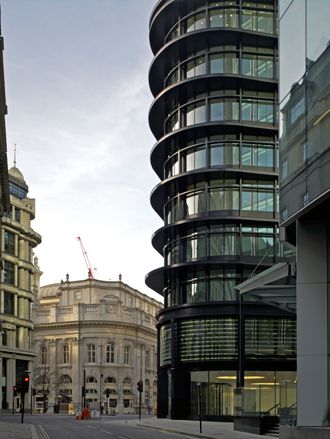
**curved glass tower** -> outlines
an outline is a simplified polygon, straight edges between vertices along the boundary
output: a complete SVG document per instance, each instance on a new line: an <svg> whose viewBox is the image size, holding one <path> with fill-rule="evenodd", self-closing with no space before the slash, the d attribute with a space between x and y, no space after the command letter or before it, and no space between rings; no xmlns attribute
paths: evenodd
<svg viewBox="0 0 330 439"><path fill-rule="evenodd" d="M158 316L159 360L158 416L177 418L194 417L197 413L197 390L201 389L203 414L208 417L224 418L233 414L233 388L244 385L248 375L258 383L283 379L279 374L295 369L295 320L288 313L251 301L240 302L235 286L274 263L280 252L276 240L278 224L277 188L278 182L277 147L278 126L277 115L277 0L248 1L244 0L161 0L155 6L150 19L150 43L154 55L149 74L150 88L155 98L149 112L150 127L157 141L151 152L151 164L161 181L151 193L151 205L164 221L164 226L155 232L152 241L154 248L164 256L164 266L148 274L146 284L164 296L165 306Z"/></svg>

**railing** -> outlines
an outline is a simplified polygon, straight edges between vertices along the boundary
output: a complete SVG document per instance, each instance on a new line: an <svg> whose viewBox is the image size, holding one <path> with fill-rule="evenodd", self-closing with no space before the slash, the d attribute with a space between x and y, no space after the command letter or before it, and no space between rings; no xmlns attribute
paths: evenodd
<svg viewBox="0 0 330 439"><path fill-rule="evenodd" d="M279 409L280 424L283 425L288 425L292 426L296 425L297 417L297 403L295 402L288 407L284 407Z"/></svg>
<svg viewBox="0 0 330 439"><path fill-rule="evenodd" d="M281 405L278 402L277 404L270 408L271 409L265 410L267 411L260 412L260 416L262 417L266 416L270 416L272 411ZM276 410L275 412L275 415L278 415L278 409L276 414Z"/></svg>

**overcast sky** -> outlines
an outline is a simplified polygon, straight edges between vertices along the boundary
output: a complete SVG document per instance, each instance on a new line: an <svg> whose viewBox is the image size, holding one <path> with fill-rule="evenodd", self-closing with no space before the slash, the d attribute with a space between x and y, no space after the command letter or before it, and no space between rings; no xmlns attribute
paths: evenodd
<svg viewBox="0 0 330 439"><path fill-rule="evenodd" d="M147 81L148 70L152 57L148 40L148 19L157 0L2 0L2 31L5 47L4 55L6 96L8 111L6 119L9 167L13 161L13 144L17 143L17 166L22 172L29 187L29 196L36 199L36 217L31 226L42 235L43 243L35 249L43 273L41 285L58 282L69 272L71 281L87 278L87 271L77 236L81 236L93 267L97 268L96 277L103 280L116 280L121 272L123 281L145 293L161 299L145 286L144 279L147 272L162 265L162 259L151 245L151 234L163 224L150 206L149 194L158 181L150 165L149 156L154 140L147 123L148 109L152 100Z"/></svg>

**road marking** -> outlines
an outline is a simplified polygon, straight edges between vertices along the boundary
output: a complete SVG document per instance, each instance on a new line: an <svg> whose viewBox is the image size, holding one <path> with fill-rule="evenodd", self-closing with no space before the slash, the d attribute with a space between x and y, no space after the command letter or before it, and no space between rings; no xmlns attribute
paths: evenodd
<svg viewBox="0 0 330 439"><path fill-rule="evenodd" d="M88 428L97 430L97 428L93 426L88 426Z"/></svg>
<svg viewBox="0 0 330 439"><path fill-rule="evenodd" d="M102 432L109 434L109 435L113 435L113 433L105 430L99 430Z"/></svg>
<svg viewBox="0 0 330 439"><path fill-rule="evenodd" d="M31 433L32 435L32 439L39 439L40 437L35 426L36 425L30 424Z"/></svg>
<svg viewBox="0 0 330 439"><path fill-rule="evenodd" d="M41 435L43 439L50 439L49 436L45 430L42 425L38 425L38 427L40 431Z"/></svg>

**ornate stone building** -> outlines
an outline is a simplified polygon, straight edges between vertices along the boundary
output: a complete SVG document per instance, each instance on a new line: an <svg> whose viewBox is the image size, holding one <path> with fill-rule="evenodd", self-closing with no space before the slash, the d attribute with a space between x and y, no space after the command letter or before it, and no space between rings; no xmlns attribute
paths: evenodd
<svg viewBox="0 0 330 439"><path fill-rule="evenodd" d="M35 267L33 261L33 250L41 241L41 236L31 228L31 222L35 216L35 200L28 197L28 187L21 172L16 166L14 161L14 165L9 171L10 208L8 212L4 212L1 222L0 232L1 236L2 266L0 289L0 320L1 326L0 349L0 358L2 389L0 396L0 409L7 409L18 408L20 403L19 396L13 395L13 387L20 382L25 371L31 370L35 355L31 350L31 334L33 327L31 310L32 309L35 274Z"/></svg>
<svg viewBox="0 0 330 439"><path fill-rule="evenodd" d="M137 382L142 378L144 385L142 400L144 410L151 410L156 405L157 374L155 314L162 308L162 304L132 288L121 281L104 281L90 279L70 282L68 275L66 281L41 287L35 309L34 349L38 357L34 368L33 385L37 390L37 397L45 395L48 408L65 401L74 403L77 407L82 405L82 387L86 388L86 402L102 406L107 413L111 408L120 413L135 413L138 403Z"/></svg>

